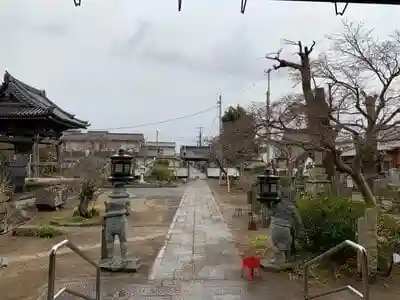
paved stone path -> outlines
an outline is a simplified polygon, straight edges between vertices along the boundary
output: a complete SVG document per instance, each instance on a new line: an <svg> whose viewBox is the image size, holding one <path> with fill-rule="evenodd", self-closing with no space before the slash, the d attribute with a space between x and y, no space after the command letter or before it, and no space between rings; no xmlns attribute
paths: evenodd
<svg viewBox="0 0 400 300"><path fill-rule="evenodd" d="M260 282L249 282L245 279L241 279L240 272L240 260L231 233L227 227L217 204L206 182L200 180L191 183L182 199L170 228L165 246L161 250L156 260L149 279L160 282L160 286L170 287L170 294L176 292L176 296L169 295L169 299L200 299L204 300L211 299L228 299L232 300L241 299L266 299L265 286L260 286ZM280 299L274 297L268 299Z"/></svg>
<svg viewBox="0 0 400 300"><path fill-rule="evenodd" d="M233 242L232 235L226 226L213 195L207 185L204 181L199 180L191 184L182 199L168 233L166 243L160 252L154 264L153 270L150 276L149 280L182 280L186 281L190 280L229 279L239 279L237 270L240 265L240 260Z"/></svg>
<svg viewBox="0 0 400 300"><path fill-rule="evenodd" d="M240 260L235 247L232 235L227 227L217 204L206 182L202 180L190 183L182 199L169 230L165 244L156 259L151 273L147 282L134 282L128 285L120 280L102 278L102 300L178 300L268 300L300 300L302 295L289 287L287 279L282 282L273 277L265 281L242 279L240 275ZM70 282L61 286L69 286L75 289L79 286L81 291L93 295L94 282L78 283ZM65 300L78 299L64 294L60 299Z"/></svg>

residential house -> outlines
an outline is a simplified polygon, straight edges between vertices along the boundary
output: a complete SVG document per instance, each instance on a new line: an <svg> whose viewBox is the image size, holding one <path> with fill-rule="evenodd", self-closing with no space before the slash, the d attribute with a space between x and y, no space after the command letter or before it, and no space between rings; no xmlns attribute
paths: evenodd
<svg viewBox="0 0 400 300"><path fill-rule="evenodd" d="M379 132L378 141L378 150L382 156L381 168L383 171L387 171L392 168L400 168L400 127L396 126L383 131ZM346 143L346 144L342 146L345 150L342 155L344 161L351 161L355 154L354 146L350 143Z"/></svg>
<svg viewBox="0 0 400 300"><path fill-rule="evenodd" d="M118 149L123 148L129 153L136 156L144 142L144 135L141 133L113 133L106 131L88 131L71 130L64 132L61 138L63 156L64 160L75 160L91 154L101 157L108 157L115 153Z"/></svg>
<svg viewBox="0 0 400 300"><path fill-rule="evenodd" d="M380 132L378 138L378 150L383 158L381 167L383 171L387 171L391 168L400 168L400 127L397 126ZM276 151L275 159L277 160L279 168L285 168L287 162L287 158L291 157L294 161L296 163L305 159L310 155L310 151L305 151L300 145L307 144L307 140L308 138L306 134L285 134L282 139L285 145L285 151ZM355 150L352 142L345 141L341 141L338 139L335 147L343 149L342 158L344 161L350 163L355 155ZM310 150L312 150L311 146Z"/></svg>
<svg viewBox="0 0 400 300"><path fill-rule="evenodd" d="M137 168L137 172L145 172L149 166L153 163L156 158L162 158L170 160L170 167L179 167L179 159L176 155L176 142L162 142L148 141L143 143L136 157Z"/></svg>

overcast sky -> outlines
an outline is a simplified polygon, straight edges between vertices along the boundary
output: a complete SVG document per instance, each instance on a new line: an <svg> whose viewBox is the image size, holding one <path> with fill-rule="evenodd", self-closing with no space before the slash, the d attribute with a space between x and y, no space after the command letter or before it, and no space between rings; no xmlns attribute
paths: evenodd
<svg viewBox="0 0 400 300"><path fill-rule="evenodd" d="M82 7L74 7L73 0L13 0L0 2L1 45L0 50L0 71L7 70L14 76L30 85L46 90L49 98L66 110L91 123L93 129L100 129L130 126L176 117L215 106L219 92L223 95L223 106L261 101L265 98L266 78L262 72L272 64L262 59L266 53L285 47L285 56L290 59L294 51L283 44L283 38L310 43L317 40L317 51L325 50L324 38L326 34L340 30L342 17L334 16L334 4L322 4L298 2L279 2L264 0L248 0L246 14L240 14L240 0L183 0L183 12L177 13L177 0L82 0ZM207 113L187 119L162 125L128 129L123 131L143 132L149 140L154 139L156 130L160 130L160 139L181 142L194 142L197 126L204 126L205 135L214 134L217 129L217 109ZM392 25L398 23L400 7L361 5L350 4L345 18L357 22L362 21L383 36L396 28ZM271 99L275 99L293 90L292 84L283 71L272 74Z"/></svg>

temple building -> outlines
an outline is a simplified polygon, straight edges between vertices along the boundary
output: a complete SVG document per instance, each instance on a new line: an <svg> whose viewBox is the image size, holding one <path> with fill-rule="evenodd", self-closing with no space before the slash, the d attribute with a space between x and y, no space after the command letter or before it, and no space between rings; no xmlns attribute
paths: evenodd
<svg viewBox="0 0 400 300"><path fill-rule="evenodd" d="M61 165L60 150L60 138L64 131L74 129L86 129L90 124L77 118L72 114L62 109L49 99L44 90L40 90L22 82L14 77L6 71L4 77L2 85L0 87L0 142L3 155L9 151L13 151L13 158L8 163L11 169L12 175L20 174L16 177L22 177L22 173L26 172L29 160L32 167L33 176L38 178L39 152L39 144L45 144L55 146L57 155L58 165Z"/></svg>

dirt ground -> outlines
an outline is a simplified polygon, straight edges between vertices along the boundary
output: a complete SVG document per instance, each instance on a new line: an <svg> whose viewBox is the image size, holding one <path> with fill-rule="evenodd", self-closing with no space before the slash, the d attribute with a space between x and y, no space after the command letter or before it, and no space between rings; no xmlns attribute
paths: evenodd
<svg viewBox="0 0 400 300"><path fill-rule="evenodd" d="M261 236L268 235L268 230L264 228L260 228L256 231L249 231L247 228L247 217L245 211L249 211L249 206L246 202L246 194L242 191L232 188L230 195L226 186L219 186L218 180L208 180L208 183L219 205L225 221L232 232L240 255L247 255L250 241L257 236ZM400 270L396 269L390 277L382 278L378 278L377 282L370 286L371 294L371 299L389 300L396 299L400 299ZM298 274L286 272L276 273L263 272L261 280L274 283L274 285L281 285L284 292L286 286L290 286L291 296L295 290L296 295L302 295L302 278ZM340 277L337 281L331 281L319 278L318 280L310 280L310 294L326 291L332 288L349 284L349 283L361 290L361 282L354 279L344 278ZM356 298L348 293L345 292L324 297L324 299L331 300L348 300ZM242 208L244 212L242 217L235 216L235 208ZM294 299L288 295L288 299ZM267 251L267 256L271 253Z"/></svg>
<svg viewBox="0 0 400 300"><path fill-rule="evenodd" d="M48 250L57 242L67 238L84 250L87 255L98 262L100 255L100 247L101 227L96 225L91 227L74 227L62 228L67 232L62 236L50 239L42 239L34 237L15 237L8 234L0 236L0 256L9 259L9 266L0 270L0 287L2 300L36 299L47 284L48 264ZM132 199L132 212L129 218L129 253L140 258L142 265L138 272L128 276L128 281L147 279L149 271L158 252L164 243L167 230L179 203L179 197L158 199L154 196L154 199ZM66 282L93 278L95 271L93 267L77 257L75 253L65 250L59 250L56 269L57 282ZM60 215L60 212L31 212L35 217L34 223L44 224L53 215ZM105 200L106 194L103 194L97 202L101 203ZM116 253L120 252L116 243Z"/></svg>

